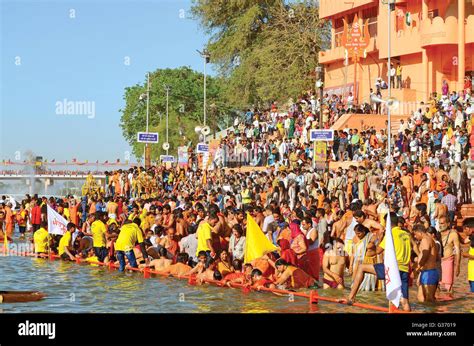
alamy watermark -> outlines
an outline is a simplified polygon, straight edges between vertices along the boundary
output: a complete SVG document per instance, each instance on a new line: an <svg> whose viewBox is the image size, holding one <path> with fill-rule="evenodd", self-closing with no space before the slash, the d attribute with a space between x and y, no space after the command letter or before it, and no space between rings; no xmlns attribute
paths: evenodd
<svg viewBox="0 0 474 346"><path fill-rule="evenodd" d="M18 325L18 336L46 336L50 339L55 339L56 333L56 327L55 323L37 323L26 320L25 322Z"/></svg>
<svg viewBox="0 0 474 346"><path fill-rule="evenodd" d="M6 253L10 256L22 256L25 254L33 253L34 251L34 245L31 243L9 243L8 246L8 253ZM1 250L0 253L1 255Z"/></svg>
<svg viewBox="0 0 474 346"><path fill-rule="evenodd" d="M91 119L95 119L95 101L75 101L69 100L65 98L65 99L55 102L55 113L58 115L84 115Z"/></svg>

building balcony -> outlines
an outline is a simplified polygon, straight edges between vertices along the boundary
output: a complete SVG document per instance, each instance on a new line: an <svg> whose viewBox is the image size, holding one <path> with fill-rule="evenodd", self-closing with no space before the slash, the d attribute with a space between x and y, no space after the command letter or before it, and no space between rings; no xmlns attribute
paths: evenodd
<svg viewBox="0 0 474 346"><path fill-rule="evenodd" d="M422 48L438 45L458 45L458 19L451 16L445 19L438 17L424 20L414 26L406 27L403 30L395 31L395 25L391 26L394 28L391 34L391 56L400 56L422 52ZM471 15L465 19L465 26L466 44L470 43L474 43L474 15ZM382 36L379 45L379 59L387 59L387 38ZM379 21L379 26L378 31L383 33L382 29L387 25L386 21ZM417 14L412 14L413 19L417 17Z"/></svg>
<svg viewBox="0 0 474 346"><path fill-rule="evenodd" d="M458 45L458 19L451 16L444 19L441 17L436 17L432 19L427 19L422 21L421 25L420 40L420 46L424 47L436 45L449 44Z"/></svg>
<svg viewBox="0 0 474 346"><path fill-rule="evenodd" d="M322 64L327 64L335 61L342 60L345 58L345 52L344 47L340 46L326 51L320 51L319 54L319 62ZM377 49L376 37L371 37L369 43L369 44L366 49L366 52L369 53L376 51L378 48ZM349 62L351 58L349 55Z"/></svg>
<svg viewBox="0 0 474 346"><path fill-rule="evenodd" d="M474 43L474 15L469 15L471 16L468 16L465 22L465 36L466 44L469 43Z"/></svg>

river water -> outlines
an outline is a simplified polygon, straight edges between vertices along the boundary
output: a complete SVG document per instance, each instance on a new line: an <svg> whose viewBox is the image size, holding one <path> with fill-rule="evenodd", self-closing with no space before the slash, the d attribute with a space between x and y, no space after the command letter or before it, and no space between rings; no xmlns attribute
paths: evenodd
<svg viewBox="0 0 474 346"><path fill-rule="evenodd" d="M0 312L7 313L30 312L36 313L47 312L88 313L229 313L309 313L366 313L374 311L322 301L310 308L307 299L295 297L294 300L264 292L252 292L245 294L240 289L222 288L208 285L202 286L191 286L184 280L154 276L147 280L138 273L122 273L88 265L17 256L0 257L0 290L38 290L46 293L49 297L38 302L7 304L0 305ZM410 290L412 309L422 312L456 312L469 313L474 312L474 301L467 288L465 266L455 286L455 300L447 302L439 302L435 305L417 304L414 286ZM382 306L388 306L383 292L360 292L359 302ZM319 290L321 296L341 297L348 293L331 290Z"/></svg>

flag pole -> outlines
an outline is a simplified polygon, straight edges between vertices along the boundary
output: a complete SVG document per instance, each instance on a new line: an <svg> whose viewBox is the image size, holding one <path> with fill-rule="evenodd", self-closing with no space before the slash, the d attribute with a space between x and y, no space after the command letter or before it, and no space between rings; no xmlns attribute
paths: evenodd
<svg viewBox="0 0 474 346"><path fill-rule="evenodd" d="M6 233L5 226L5 222L3 222L2 225L2 231L4 239L3 253L4 255L8 255L8 235Z"/></svg>

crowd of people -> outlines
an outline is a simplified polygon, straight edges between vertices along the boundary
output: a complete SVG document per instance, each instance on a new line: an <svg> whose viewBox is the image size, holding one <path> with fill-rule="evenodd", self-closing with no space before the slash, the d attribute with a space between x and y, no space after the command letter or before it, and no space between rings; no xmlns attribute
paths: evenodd
<svg viewBox="0 0 474 346"><path fill-rule="evenodd" d="M384 112L385 104L375 101L374 96L382 99L382 89L387 83L378 78L375 84L375 89L370 90L370 102L360 105L354 104L354 97L350 91L347 95L324 94L322 101L311 91L306 92L295 101L291 99L284 105L273 104L266 110L248 109L243 118L236 118L233 125L222 139L213 163L218 167L259 166L271 166L282 164L300 165L306 159L312 157L312 145L309 134L312 129L329 128L345 113L356 113L379 114ZM394 152L393 158L399 162L439 163L452 166L460 166L469 156L473 109L472 88L466 81L465 89L458 91L450 91L445 81L441 93L433 93L428 102L420 102L419 106L407 120L401 120L399 128L392 132L392 148ZM351 160L359 162L373 158L378 159L386 154L388 137L386 129L378 130L369 126L362 129L343 129L336 131L334 141L329 144L327 156L330 161L344 161Z"/></svg>
<svg viewBox="0 0 474 346"><path fill-rule="evenodd" d="M115 261L122 272L127 267L148 267L175 275L195 275L197 282L202 283L209 279L241 283L256 287L272 287L295 289L321 286L326 289L352 289L347 302L353 302L358 291L384 290L383 256L385 224L390 216L395 249L403 285L403 308L408 310L408 286L414 282L419 285L418 300L433 301L442 291L452 295L454 282L458 276L463 256L469 258L468 278L473 291L474 219L465 220L461 234L456 229L458 203L453 182L441 166L424 173L420 165L385 165L375 162L366 169L352 167L346 172L318 173L308 167L285 167L259 172L246 172L217 170L205 173L156 167L146 170L140 167L131 167L126 176L146 176L145 180L154 181L150 186L143 186L131 195L111 184L105 197L75 199L72 195L62 199L28 196L15 208L6 196L0 204L0 219L5 233L11 236L16 222L22 237L31 228L35 250L39 254L52 252L71 262L77 257L102 262ZM278 249L248 263L244 261L246 245L247 213L252 217L266 236ZM61 236L48 234L47 205L68 220L67 232ZM463 249L463 244L471 245L468 254Z"/></svg>
<svg viewBox="0 0 474 346"><path fill-rule="evenodd" d="M472 108L469 90L447 94L444 88L441 96L435 95L406 121L401 123L391 142L393 157L387 160L387 136L385 131L354 129L335 131L335 140L329 144L328 153L333 160L354 161L345 169L316 171L313 167L313 150L308 137L310 129L319 127L317 114L322 107L322 125L327 128L344 112L354 110L352 101L345 103L336 95L326 95L321 104L311 92L288 105L288 112L280 113L275 102L267 112L248 110L244 117L234 123L234 129L223 138L210 166L202 167L193 159L186 165L135 167L107 172L104 193L79 199L69 196L59 199L27 195L16 209L6 196L0 202L0 221L5 234L11 236L16 223L22 238L31 228L35 250L38 254L54 252L66 261L80 257L101 262L115 261L123 272L128 266L138 268L148 267L174 275L192 275L200 284L210 279L245 284L253 287L351 289L346 301L353 304L359 291L384 290L384 254L386 225L390 222L402 286L402 309L409 310L409 286L418 285L417 299L421 302L432 302L442 295L452 295L455 280L468 280L474 293L474 218L460 219L460 206L472 203L470 180L468 176ZM251 261L245 261L248 216L256 222L267 238L277 249ZM65 235L57 236L48 234L47 205L69 221ZM468 259L468 277L458 279L463 258ZM243 165L264 166L247 172L234 167ZM239 157L245 152L245 162L232 159L231 152Z"/></svg>

